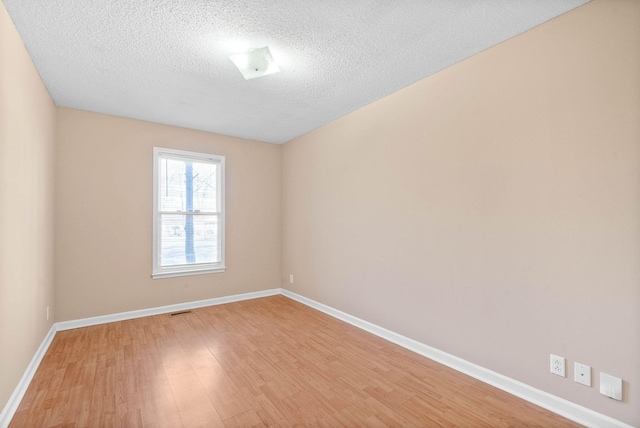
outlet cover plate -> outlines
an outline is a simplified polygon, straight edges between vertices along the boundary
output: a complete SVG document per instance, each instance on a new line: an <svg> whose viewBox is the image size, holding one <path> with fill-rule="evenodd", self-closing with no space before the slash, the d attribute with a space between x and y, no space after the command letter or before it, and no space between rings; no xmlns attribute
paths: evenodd
<svg viewBox="0 0 640 428"><path fill-rule="evenodd" d="M605 373L600 372L600 393L610 398L618 400L622 400L622 379L613 376Z"/></svg>
<svg viewBox="0 0 640 428"><path fill-rule="evenodd" d="M563 377L565 377L565 358L550 353L550 373Z"/></svg>
<svg viewBox="0 0 640 428"><path fill-rule="evenodd" d="M581 384L591 387L592 383L591 380L591 367L577 362L574 362L574 381Z"/></svg>

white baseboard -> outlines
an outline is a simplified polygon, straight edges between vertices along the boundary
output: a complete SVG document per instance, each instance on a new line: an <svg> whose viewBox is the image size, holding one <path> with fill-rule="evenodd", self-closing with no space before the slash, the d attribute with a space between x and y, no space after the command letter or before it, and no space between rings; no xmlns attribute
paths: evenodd
<svg viewBox="0 0 640 428"><path fill-rule="evenodd" d="M53 324L31 360L17 386L14 390L3 410L0 414L0 428L7 428L26 392L28 387L36 372L40 364L56 333L55 324Z"/></svg>
<svg viewBox="0 0 640 428"><path fill-rule="evenodd" d="M328 306L282 288L283 295L371 333L414 352L486 383L585 426L597 428L634 428L628 424L533 387L475 364L391 331Z"/></svg>
<svg viewBox="0 0 640 428"><path fill-rule="evenodd" d="M271 289L262 291L215 298L178 304L101 316L61 322L53 324L34 356L9 400L0 414L0 428L7 428L17 409L36 371L55 335L59 331L143 317L200 308L281 294L396 344L523 399L588 427L607 428L634 428L620 421L500 374L386 329L285 289Z"/></svg>
<svg viewBox="0 0 640 428"><path fill-rule="evenodd" d="M276 295L281 294L281 289L271 289L262 291L227 296L183 303L164 306L118 313L69 321L65 321L56 323L57 331L61 331L113 322L175 312L188 310L247 300Z"/></svg>

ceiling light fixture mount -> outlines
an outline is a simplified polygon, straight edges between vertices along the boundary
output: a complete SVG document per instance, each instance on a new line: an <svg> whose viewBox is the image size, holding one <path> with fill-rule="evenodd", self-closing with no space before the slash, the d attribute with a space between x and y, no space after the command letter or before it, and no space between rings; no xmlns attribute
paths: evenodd
<svg viewBox="0 0 640 428"><path fill-rule="evenodd" d="M242 74L246 80L264 76L279 72L280 70L273 59L268 47L251 49L244 53L231 55L230 58Z"/></svg>

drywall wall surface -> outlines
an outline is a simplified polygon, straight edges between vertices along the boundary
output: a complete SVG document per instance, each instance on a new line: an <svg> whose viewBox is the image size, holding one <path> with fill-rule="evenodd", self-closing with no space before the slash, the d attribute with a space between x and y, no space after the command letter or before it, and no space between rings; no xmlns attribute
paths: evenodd
<svg viewBox="0 0 640 428"><path fill-rule="evenodd" d="M0 2L0 410L4 407L52 324L54 307L53 239L54 205L53 196L55 107L3 4ZM50 306L50 320L46 319L46 307Z"/></svg>
<svg viewBox="0 0 640 428"><path fill-rule="evenodd" d="M57 321L76 319L275 288L280 286L281 261L281 146L269 144L76 110L61 108L58 112L57 142L56 241L56 299L58 304ZM226 272L152 280L152 171L154 146L226 156Z"/></svg>
<svg viewBox="0 0 640 428"><path fill-rule="evenodd" d="M596 0L283 145L283 287L520 381L636 426L640 426L640 77L640 1ZM624 379L624 401L611 400L598 393L600 371ZM594 367L594 386L590 388L573 382L572 369L575 361ZM549 353L567 358L567 378L549 374Z"/></svg>

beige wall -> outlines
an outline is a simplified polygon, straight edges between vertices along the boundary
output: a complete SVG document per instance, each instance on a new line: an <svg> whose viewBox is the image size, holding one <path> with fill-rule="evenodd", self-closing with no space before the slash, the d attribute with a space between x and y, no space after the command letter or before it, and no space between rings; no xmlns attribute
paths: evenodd
<svg viewBox="0 0 640 428"><path fill-rule="evenodd" d="M56 283L57 321L69 320L280 287L281 262L281 146L244 140L168 126L69 109L59 108L58 113L56 148ZM152 280L152 150L154 146L217 154L226 156L226 272L221 273Z"/></svg>
<svg viewBox="0 0 640 428"><path fill-rule="evenodd" d="M53 263L53 151L55 116L55 107L34 66L4 6L0 2L0 412L5 405L54 320L46 321L46 307L54 308Z"/></svg>
<svg viewBox="0 0 640 428"><path fill-rule="evenodd" d="M640 427L640 24L640 2L628 0L596 0L284 145L283 157L283 277L294 274L295 284L282 283L286 288L518 380ZM598 394L598 373L602 371L625 379L625 402L617 402ZM573 382L572 369L575 361L594 367L595 383L591 389ZM567 357L567 379L549 374L549 353Z"/></svg>

